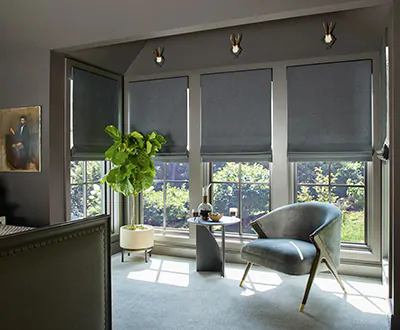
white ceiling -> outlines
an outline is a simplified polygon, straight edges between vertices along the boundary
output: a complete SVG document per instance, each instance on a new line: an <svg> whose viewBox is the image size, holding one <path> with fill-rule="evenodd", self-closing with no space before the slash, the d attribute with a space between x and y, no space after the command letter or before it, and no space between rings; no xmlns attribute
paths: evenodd
<svg viewBox="0 0 400 330"><path fill-rule="evenodd" d="M388 4L391 0L234 0L98 0L0 0L0 43L23 46L29 44L34 44L48 49L77 48L126 41L138 40L237 25L328 12L367 7L380 4Z"/></svg>

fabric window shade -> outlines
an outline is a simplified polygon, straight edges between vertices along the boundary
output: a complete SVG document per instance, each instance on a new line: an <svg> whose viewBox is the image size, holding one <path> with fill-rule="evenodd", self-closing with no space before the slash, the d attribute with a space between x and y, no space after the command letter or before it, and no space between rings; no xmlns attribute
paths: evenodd
<svg viewBox="0 0 400 330"><path fill-rule="evenodd" d="M201 75L201 81L202 137L201 154L203 161L271 161L271 91L272 69L261 69L259 70L241 71L224 73Z"/></svg>
<svg viewBox="0 0 400 330"><path fill-rule="evenodd" d="M121 80L111 78L73 67L72 70L72 120L73 124L71 160L104 160L105 156L104 153L113 143L112 139L103 130L109 125L114 125L120 129L121 118L122 114L121 99L122 94L121 89Z"/></svg>
<svg viewBox="0 0 400 330"><path fill-rule="evenodd" d="M288 105L288 155L289 161L316 161L339 160L368 161L372 160L372 82L372 61L368 60L354 61L291 67L287 67Z"/></svg>
<svg viewBox="0 0 400 330"><path fill-rule="evenodd" d="M167 141L155 158L161 161L187 161L187 102L188 77L175 77L177 78L160 79L147 81L133 82L129 83L130 101L129 106L130 124L130 131L135 130L147 134L154 131L164 136Z"/></svg>

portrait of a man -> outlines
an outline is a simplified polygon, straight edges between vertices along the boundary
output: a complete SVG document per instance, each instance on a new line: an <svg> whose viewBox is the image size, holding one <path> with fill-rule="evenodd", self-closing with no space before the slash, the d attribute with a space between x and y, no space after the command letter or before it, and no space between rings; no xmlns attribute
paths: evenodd
<svg viewBox="0 0 400 330"><path fill-rule="evenodd" d="M0 171L25 171L36 172L40 171L40 107L31 107L8 109L4 109L0 110Z"/></svg>

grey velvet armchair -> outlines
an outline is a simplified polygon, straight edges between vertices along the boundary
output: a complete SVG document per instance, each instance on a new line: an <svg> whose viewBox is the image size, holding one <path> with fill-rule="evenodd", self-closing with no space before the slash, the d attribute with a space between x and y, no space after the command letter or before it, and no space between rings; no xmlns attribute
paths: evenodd
<svg viewBox="0 0 400 330"><path fill-rule="evenodd" d="M251 225L258 235L258 239L244 245L241 250L241 257L248 262L240 286L242 286L253 263L291 275L301 275L310 274L299 311L303 311L314 279L324 262L346 294L345 288L338 274L337 269L340 263L340 250L342 214L340 209L331 204L316 202L291 204L281 207L254 221Z"/></svg>

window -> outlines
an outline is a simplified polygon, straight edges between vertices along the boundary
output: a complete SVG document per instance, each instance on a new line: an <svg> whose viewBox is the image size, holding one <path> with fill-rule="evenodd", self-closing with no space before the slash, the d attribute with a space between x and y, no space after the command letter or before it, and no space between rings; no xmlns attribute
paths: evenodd
<svg viewBox="0 0 400 330"><path fill-rule="evenodd" d="M342 241L347 242L365 243L366 193L366 163L362 162L302 162L296 164L296 200L299 202L316 201L333 203L339 207L343 213L342 236Z"/></svg>
<svg viewBox="0 0 400 330"><path fill-rule="evenodd" d="M163 228L188 229L187 218L189 206L189 164L173 162L172 163L156 162L155 165L157 173L152 186L143 192L143 223Z"/></svg>
<svg viewBox="0 0 400 330"><path fill-rule="evenodd" d="M230 207L236 207L239 211L239 217L243 220L236 226L228 226L227 230L241 234L246 233L255 234L250 225L250 222L267 213L270 211L270 179L269 162L263 162L240 163L232 162L216 162L210 164L212 188L212 204L215 212L223 213L228 216Z"/></svg>
<svg viewBox="0 0 400 330"><path fill-rule="evenodd" d="M104 175L106 163L103 161L72 161L70 164L70 212L71 220L80 219L101 214L109 213L107 209L105 186L99 182Z"/></svg>

